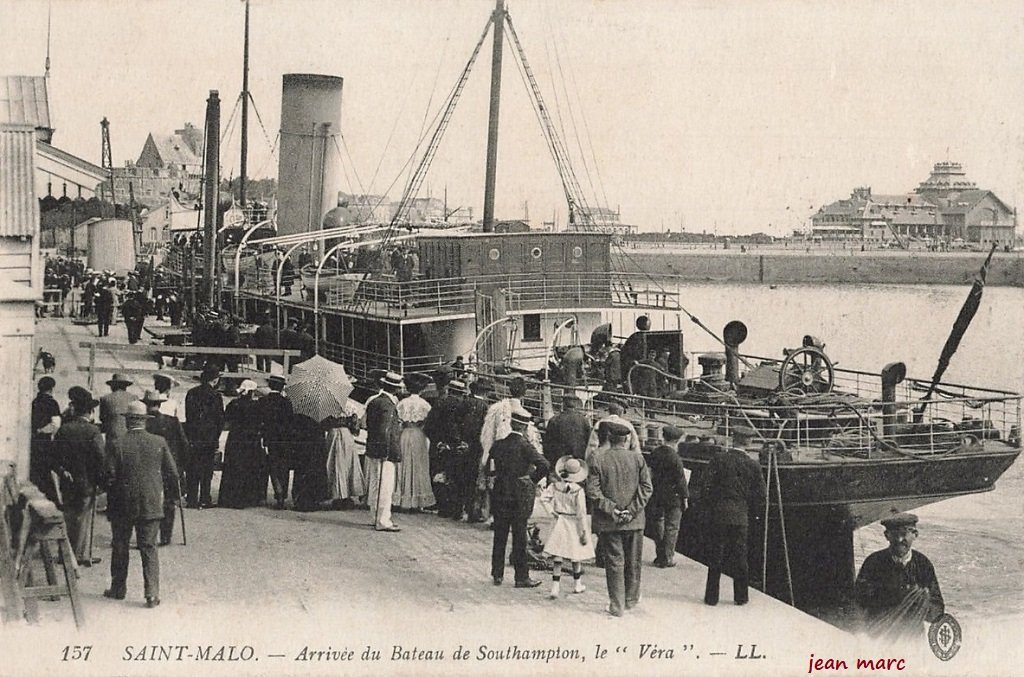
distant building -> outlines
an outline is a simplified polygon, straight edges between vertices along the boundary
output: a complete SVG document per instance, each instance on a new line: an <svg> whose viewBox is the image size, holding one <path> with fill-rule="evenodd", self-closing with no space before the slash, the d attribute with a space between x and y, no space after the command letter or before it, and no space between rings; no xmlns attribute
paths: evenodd
<svg viewBox="0 0 1024 677"><path fill-rule="evenodd" d="M51 122L47 83L45 76L0 76L0 123L27 125L33 128L37 153L34 161L35 193L39 199L51 198L88 199L96 196L97 186L107 178L104 170L98 166L52 145L55 130Z"/></svg>
<svg viewBox="0 0 1024 677"><path fill-rule="evenodd" d="M990 191L978 189L973 182L968 181L961 165L954 162L940 162L935 164L931 175L917 187L914 192L892 195L873 194L870 187L855 188L849 197L824 206L812 217L811 235L825 239L855 239L870 242L881 242L899 239L933 240L951 243L957 240L982 244L996 243L1005 245L1014 243L1016 212Z"/></svg>
<svg viewBox="0 0 1024 677"><path fill-rule="evenodd" d="M586 231L593 230L624 236L634 235L639 231L636 225L622 223L620 211L605 207L596 207L581 208L575 218L575 223L567 224L566 230Z"/></svg>
<svg viewBox="0 0 1024 677"><path fill-rule="evenodd" d="M154 205L170 195L183 199L196 196L200 193L203 174L202 158L203 148L203 131L187 122L182 129L175 130L173 134L149 134L136 161L113 169L115 201L125 203L129 201L129 183L136 201L148 205Z"/></svg>

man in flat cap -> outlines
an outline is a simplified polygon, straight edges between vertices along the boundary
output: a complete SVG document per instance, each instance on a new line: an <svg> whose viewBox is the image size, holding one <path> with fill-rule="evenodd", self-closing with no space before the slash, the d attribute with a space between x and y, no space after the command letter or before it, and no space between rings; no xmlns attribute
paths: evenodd
<svg viewBox="0 0 1024 677"><path fill-rule="evenodd" d="M524 409L514 409L511 414L511 432L504 438L494 443L490 450L489 463L493 464L494 484L491 495L491 509L494 520L494 530L492 550L491 574L494 585L501 585L504 576L506 548L509 532L513 533L511 559L515 569L515 588L530 588L538 586L540 582L530 577L527 556L527 524L533 509L537 482L548 474L549 464L542 454L524 437L532 417Z"/></svg>
<svg viewBox="0 0 1024 677"><path fill-rule="evenodd" d="M748 539L749 513L765 501L766 489L760 466L745 450L756 434L753 429L737 428L733 432L733 446L712 456L704 473L701 492L704 511L708 518L709 537L708 570L704 600L705 604L716 605L719 600L719 581L723 569L732 576L734 604L743 605L749 601L748 584Z"/></svg>
<svg viewBox="0 0 1024 677"><path fill-rule="evenodd" d="M600 536L596 547L601 550L610 601L607 610L612 616L619 616L639 603L645 509L653 490L650 473L642 455L630 449L630 427L613 421L605 423L610 446L592 455L589 461L590 471L586 483L586 493L593 506L592 531Z"/></svg>
<svg viewBox="0 0 1024 677"><path fill-rule="evenodd" d="M861 567L855 586L855 593L858 604L865 611L867 630L872 635L899 639L921 637L923 630L923 621L936 621L944 612L944 602L933 566L927 557L911 548L917 535L917 516L909 513L898 513L886 519L881 520L889 546L868 556Z"/></svg>
<svg viewBox="0 0 1024 677"><path fill-rule="evenodd" d="M662 428L663 443L654 449L647 460L652 475L653 491L647 510L647 517L651 525L655 540L656 554L653 565L660 568L670 568L675 566L674 558L676 545L682 513L688 495L683 463L677 446L683 431L673 426L667 425Z"/></svg>
<svg viewBox="0 0 1024 677"><path fill-rule="evenodd" d="M178 474L177 481L171 484L170 491L165 492L164 501L164 516L160 524L159 545L170 545L173 533L174 521L181 496L181 488L187 485L187 480L183 475L190 462L190 448L180 421L175 417L162 413L161 408L166 401L166 395L155 390L147 390L142 401L146 406L149 417L146 424L146 431L159 436L165 440L174 460Z"/></svg>

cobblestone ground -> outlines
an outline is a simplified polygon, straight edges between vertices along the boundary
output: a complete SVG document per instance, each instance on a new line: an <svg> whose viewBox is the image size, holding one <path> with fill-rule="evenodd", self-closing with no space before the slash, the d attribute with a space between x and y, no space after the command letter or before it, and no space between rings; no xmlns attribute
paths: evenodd
<svg viewBox="0 0 1024 677"><path fill-rule="evenodd" d="M95 552L104 562L79 571L88 627L76 633L66 602L43 602L44 620L38 627L5 626L0 634L0 674L43 674L58 669L64 674L619 674L786 674L808 670L808 654L857 656L859 640L752 590L751 604L740 608L729 603L730 580L723 579L724 603L714 608L701 604L706 568L680 556L676 569L643 568L642 602L619 620L604 614L607 598L602 569L585 566L586 593L549 600L549 573L533 572L545 584L535 589L513 589L510 570L502 587L492 586L489 575L491 532L481 525L454 522L429 514L398 514L401 533L375 533L364 510L301 513L263 508L186 510L188 545L182 547L178 523L173 544L160 549L162 606L152 610L144 608L139 558L133 551L126 601L116 602L101 597L108 580L110 531L105 519L97 521ZM86 383L86 374L76 370L89 360L77 343L94 335L94 329L56 320L40 322L37 345L56 354L58 400L73 385ZM203 646L252 646L253 661L136 661L141 646L186 644L193 655ZM353 660L295 660L309 650L355 651ZM95 647L89 661L62 661L64 647L77 643ZM567 657L524 659L509 648L563 652ZM940 664L928 655L928 669L966 675L968 664ZM96 362L127 367L152 365L144 360L103 357ZM444 651L445 660L407 659L413 650ZM466 661L453 661L452 654L460 645L472 654ZM380 651L380 661L359 659L365 650ZM112 329L110 340L124 340L123 325ZM645 545L645 564L654 558L651 542ZM673 651L651 659L654 647ZM513 658L490 653L509 650ZM194 385L182 383L176 395Z"/></svg>

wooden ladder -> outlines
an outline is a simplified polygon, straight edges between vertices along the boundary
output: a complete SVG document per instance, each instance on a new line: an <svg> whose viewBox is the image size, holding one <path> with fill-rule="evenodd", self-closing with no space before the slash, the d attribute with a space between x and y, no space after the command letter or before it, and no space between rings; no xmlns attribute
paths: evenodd
<svg viewBox="0 0 1024 677"><path fill-rule="evenodd" d="M39 622L38 599L58 599L66 595L69 599L76 627L81 628L85 625L84 612L77 588L78 571L76 558L69 542L62 512L34 486L30 484L22 487L20 494L24 517L13 567L17 582L16 594L20 597L24 607L24 617L31 623ZM46 584L36 584L33 568L37 561L41 561L45 572ZM58 580L58 566L63 570L63 582Z"/></svg>

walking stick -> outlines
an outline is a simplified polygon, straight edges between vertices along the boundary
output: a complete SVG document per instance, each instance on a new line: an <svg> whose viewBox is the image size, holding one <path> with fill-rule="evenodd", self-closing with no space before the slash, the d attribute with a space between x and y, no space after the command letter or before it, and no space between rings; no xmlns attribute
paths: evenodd
<svg viewBox="0 0 1024 677"><path fill-rule="evenodd" d="M90 510L91 514L87 553L88 561L88 566L98 562L98 559L94 562L93 553L94 529L97 511L97 503L95 489L92 492L92 501Z"/></svg>
<svg viewBox="0 0 1024 677"><path fill-rule="evenodd" d="M182 544L183 546L187 545L186 529L185 524L185 510L182 502L181 481L180 476L177 478L178 494L177 501L176 501L180 518L181 526Z"/></svg>

